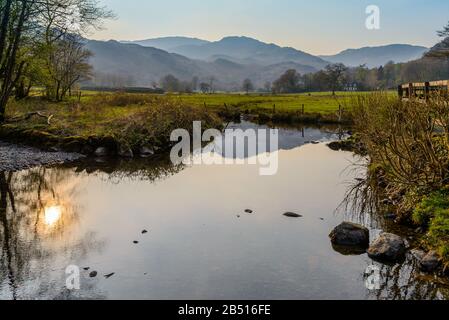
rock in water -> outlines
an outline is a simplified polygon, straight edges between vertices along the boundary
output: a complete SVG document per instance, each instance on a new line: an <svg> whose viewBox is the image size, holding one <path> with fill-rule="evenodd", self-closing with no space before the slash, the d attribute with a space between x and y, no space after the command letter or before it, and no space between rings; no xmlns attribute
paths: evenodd
<svg viewBox="0 0 449 320"><path fill-rule="evenodd" d="M247 209L246 208L245 213L252 214L253 212L253 210Z"/></svg>
<svg viewBox="0 0 449 320"><path fill-rule="evenodd" d="M98 272L97 271L93 271L88 275L92 278L95 278L98 274Z"/></svg>
<svg viewBox="0 0 449 320"><path fill-rule="evenodd" d="M402 260L405 258L406 250L406 245L403 239L396 235L388 233L383 233L375 240L368 250L368 256L374 260L389 262L397 262Z"/></svg>
<svg viewBox="0 0 449 320"><path fill-rule="evenodd" d="M410 252L414 259L420 263L426 255L426 252L423 251L418 249L414 249L410 251Z"/></svg>
<svg viewBox="0 0 449 320"><path fill-rule="evenodd" d="M100 147L95 150L95 156L99 157L103 157L108 156L108 150L104 147Z"/></svg>
<svg viewBox="0 0 449 320"><path fill-rule="evenodd" d="M121 144L119 147L118 154L120 157L127 158L133 158L134 156L133 152L129 146L127 145Z"/></svg>
<svg viewBox="0 0 449 320"><path fill-rule="evenodd" d="M155 153L153 149L147 146L142 146L139 151L141 157L150 157L154 155Z"/></svg>
<svg viewBox="0 0 449 320"><path fill-rule="evenodd" d="M295 213L291 212L287 212L283 214L285 215L284 216L292 218L299 218L303 217L302 215Z"/></svg>
<svg viewBox="0 0 449 320"><path fill-rule="evenodd" d="M343 222L332 231L330 235L331 240L334 245L343 246L356 246L364 248L368 248L369 244L369 230L366 228L360 225L348 222Z"/></svg>

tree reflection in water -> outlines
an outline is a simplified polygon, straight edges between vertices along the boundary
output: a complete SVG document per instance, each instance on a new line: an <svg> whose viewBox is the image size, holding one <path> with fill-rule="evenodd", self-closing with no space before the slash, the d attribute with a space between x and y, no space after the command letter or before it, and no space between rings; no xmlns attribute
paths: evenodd
<svg viewBox="0 0 449 320"><path fill-rule="evenodd" d="M82 180L87 175L98 174L107 179L119 181L126 178L132 179L137 178L153 181L172 175L182 170L182 166L173 167L166 158L159 161L143 161L86 162L52 168L36 168L19 172L0 172L0 299L75 299L79 298L104 299L106 294L98 292L94 281L85 274L81 282L81 290L71 291L65 289L65 268L77 261L84 260L90 253L101 252L106 243L97 239L93 232L81 233L78 227L81 218L80 213L81 209L76 202L77 193L82 189ZM54 270L55 266L61 266Z"/></svg>
<svg viewBox="0 0 449 320"><path fill-rule="evenodd" d="M69 295L64 289L65 281L65 268L51 274L47 267L57 261L67 261L67 265L72 261L85 257L91 250L100 250L103 244L95 239L95 234L89 233L81 236L76 234L76 226L79 220L79 214L71 200L77 188L77 180L69 170L57 170L41 168L37 168L16 173L8 172L0 172L0 245L1 249L0 266L0 294L3 299L14 299L55 298ZM86 287L87 291L81 293L95 297L102 297L94 289Z"/></svg>

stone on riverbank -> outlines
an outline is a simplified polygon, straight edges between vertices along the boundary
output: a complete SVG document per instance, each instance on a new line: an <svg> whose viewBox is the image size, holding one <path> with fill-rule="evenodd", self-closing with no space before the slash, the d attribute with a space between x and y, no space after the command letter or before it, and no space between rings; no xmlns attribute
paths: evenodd
<svg viewBox="0 0 449 320"><path fill-rule="evenodd" d="M369 244L369 230L366 228L360 225L348 222L344 222L338 226L331 232L330 237L333 244L339 246L354 246L364 248L368 248Z"/></svg>
<svg viewBox="0 0 449 320"><path fill-rule="evenodd" d="M436 271L437 271L441 264L441 261L439 256L435 251L431 251L427 253L421 250L416 249L411 251L411 253L418 263L421 270L422 271L428 273L432 273Z"/></svg>
<svg viewBox="0 0 449 320"><path fill-rule="evenodd" d="M374 260L380 261L391 262L397 262L402 260L405 258L406 250L406 245L403 239L396 235L388 233L382 233L372 244L368 250L368 256Z"/></svg>

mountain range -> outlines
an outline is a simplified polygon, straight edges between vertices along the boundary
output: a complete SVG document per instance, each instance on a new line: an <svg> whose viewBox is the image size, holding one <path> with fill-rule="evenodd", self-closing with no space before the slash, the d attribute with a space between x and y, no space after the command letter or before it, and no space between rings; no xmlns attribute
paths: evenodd
<svg viewBox="0 0 449 320"><path fill-rule="evenodd" d="M322 69L330 63L341 62L349 66L356 66L365 63L369 66L380 66L391 60L398 62L404 62L419 58L428 48L405 45L396 45L346 50L334 56L315 56L290 47L283 47L246 37L228 37L213 42L194 38L180 37L168 37L135 41L103 41L87 40L86 46L94 54L90 61L93 66L95 75L94 84L104 86L141 86L148 87L170 73L181 80L189 81L194 77L198 77L199 81L209 82L213 77L217 89L224 90L239 90L244 79L249 78L253 81L256 87L263 87L266 82L272 82L288 69L294 69L301 74L311 73Z"/></svg>
<svg viewBox="0 0 449 320"><path fill-rule="evenodd" d="M342 63L348 66L357 66L365 64L370 68L382 66L391 61L398 63L412 61L420 58L430 49L425 47L400 44L394 44L392 45L374 47L365 47L358 49L351 49L345 50L335 55L327 56L319 56L325 60L334 63Z"/></svg>

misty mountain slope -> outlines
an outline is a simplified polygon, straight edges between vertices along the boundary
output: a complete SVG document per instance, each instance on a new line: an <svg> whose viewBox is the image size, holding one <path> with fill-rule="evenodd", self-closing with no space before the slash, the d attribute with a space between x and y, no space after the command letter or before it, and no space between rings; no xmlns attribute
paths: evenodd
<svg viewBox="0 0 449 320"><path fill-rule="evenodd" d="M317 69L325 67L328 63L320 58L292 48L278 46L274 44L269 44L247 37L228 37L216 42L212 42L200 45L191 45L181 46L171 49L177 53L193 59L208 60L214 59L218 56L226 56L237 62L248 64L259 64L265 66L283 62L290 61L304 65L312 66Z"/></svg>
<svg viewBox="0 0 449 320"><path fill-rule="evenodd" d="M86 47L94 54L90 61L96 73L125 77L131 77L134 81L134 85L142 85L150 86L152 81L157 81L162 77L168 74L172 74L182 79L191 79L194 75L198 75L202 72L200 67L197 62L177 54L171 54L165 51L159 49L141 46L134 44L125 44L114 41L103 42L101 41L88 41Z"/></svg>
<svg viewBox="0 0 449 320"><path fill-rule="evenodd" d="M95 76L92 84L110 86L113 79L120 83L114 85L141 86L150 87L153 82L157 82L166 75L171 74L181 80L189 81L196 76L201 81L209 82L212 76L218 90L239 90L244 79L249 78L254 82L257 87L262 87L266 81L272 82L289 69L295 69L301 74L318 71L313 67L292 62L283 62L271 65L245 64L238 63L224 58L218 58L213 61L204 61L190 59L181 55L150 47L145 47L135 44L128 44L115 41L87 41L86 47L94 54L90 61L94 69Z"/></svg>
<svg viewBox="0 0 449 320"><path fill-rule="evenodd" d="M309 66L302 65L294 62L284 62L282 63L275 64L258 69L256 73L250 75L249 78L253 80L253 82L257 84L261 87L268 81L273 82L279 78L285 71L292 69L296 70L300 74L304 75L310 73L319 71L313 67Z"/></svg>
<svg viewBox="0 0 449 320"><path fill-rule="evenodd" d="M358 49L348 49L336 55L328 56L321 56L321 58L334 63L343 63L348 66L358 66L364 64L371 68L384 65L390 61L393 61L397 63L406 62L421 58L428 48L417 46L397 44L374 47L366 47Z"/></svg>
<svg viewBox="0 0 449 320"><path fill-rule="evenodd" d="M208 41L195 38L184 37L180 37L176 36L177 37L164 37L151 39L132 41L122 41L122 43L137 44L146 47L152 47L160 49L166 51L170 52L174 52L172 49L177 47L184 46L194 45L195 46L203 45L209 43Z"/></svg>

